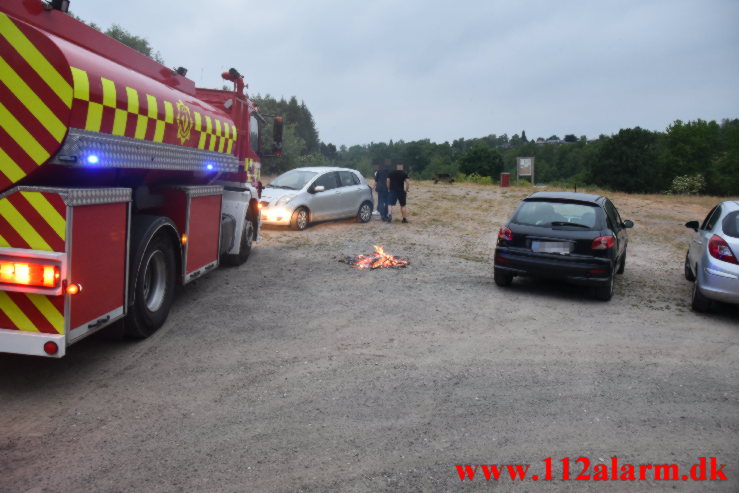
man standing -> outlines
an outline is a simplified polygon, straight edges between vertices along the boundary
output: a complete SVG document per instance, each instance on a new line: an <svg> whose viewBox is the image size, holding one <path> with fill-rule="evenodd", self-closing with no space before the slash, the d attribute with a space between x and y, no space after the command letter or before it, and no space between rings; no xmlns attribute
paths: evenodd
<svg viewBox="0 0 739 493"><path fill-rule="evenodd" d="M383 221L387 221L388 213L388 196L387 179L389 172L386 166L379 165L374 174L375 183L374 187L378 196L377 209Z"/></svg>
<svg viewBox="0 0 739 493"><path fill-rule="evenodd" d="M392 210L398 201L400 204L403 223L408 223L407 217L406 200L410 185L408 176L403 169L403 163L398 163L394 171L390 172L387 179L387 185L389 192L388 202L389 206L388 222L392 222Z"/></svg>

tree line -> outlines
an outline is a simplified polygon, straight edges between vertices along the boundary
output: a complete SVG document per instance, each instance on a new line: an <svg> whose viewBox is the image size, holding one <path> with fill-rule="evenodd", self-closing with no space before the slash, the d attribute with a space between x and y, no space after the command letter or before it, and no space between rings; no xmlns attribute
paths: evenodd
<svg viewBox="0 0 739 493"><path fill-rule="evenodd" d="M703 193L715 195L735 195L739 193L739 119L712 121L699 120L684 122L677 119L662 132L646 130L639 127L623 129L611 136L602 135L592 140L570 134L560 140L556 135L529 141L524 132L509 137L505 134L470 139L460 138L451 142L435 143L427 139L407 142L403 140L338 147L313 139L310 147L304 142L281 165L269 159L265 166L266 172L276 172L302 165L333 165L358 169L368 177L374 163L401 162L414 179L430 179L439 173L488 177L494 182L502 171L515 175L516 157L535 157L535 182L572 187L591 185L611 190L633 193ZM312 119L296 119L285 112L286 125L295 125L294 134L319 135L315 127L309 132L301 127L311 125Z"/></svg>

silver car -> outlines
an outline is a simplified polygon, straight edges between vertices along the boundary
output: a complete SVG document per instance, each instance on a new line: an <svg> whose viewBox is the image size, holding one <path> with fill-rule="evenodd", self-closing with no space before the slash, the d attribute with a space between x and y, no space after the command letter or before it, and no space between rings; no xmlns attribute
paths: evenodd
<svg viewBox="0 0 739 493"><path fill-rule="evenodd" d="M291 170L279 176L266 185L263 191L260 203L262 224L288 226L298 230L303 230L312 222L344 218L355 217L361 222L368 222L372 218L373 204L372 190L358 171L344 168L330 167L305 167Z"/></svg>
<svg viewBox="0 0 739 493"><path fill-rule="evenodd" d="M739 254L739 201L725 201L713 208L701 224L697 221L689 221L685 226L695 230L696 234L690 243L685 262L685 278L694 282L692 293L692 309L700 313L709 310L712 300L733 304L739 304L739 262L736 254Z"/></svg>

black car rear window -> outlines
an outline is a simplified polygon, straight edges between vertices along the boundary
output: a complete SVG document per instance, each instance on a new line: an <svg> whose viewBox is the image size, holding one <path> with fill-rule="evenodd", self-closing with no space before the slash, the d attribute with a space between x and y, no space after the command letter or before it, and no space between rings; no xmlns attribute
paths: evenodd
<svg viewBox="0 0 739 493"><path fill-rule="evenodd" d="M597 219L599 207L581 203L557 201L524 201L511 221L515 223L525 225L566 227L569 223L572 227L594 229L598 223Z"/></svg>
<svg viewBox="0 0 739 493"><path fill-rule="evenodd" d="M735 238L739 238L739 210L734 212L730 213L723 219L722 226L723 232L727 235Z"/></svg>

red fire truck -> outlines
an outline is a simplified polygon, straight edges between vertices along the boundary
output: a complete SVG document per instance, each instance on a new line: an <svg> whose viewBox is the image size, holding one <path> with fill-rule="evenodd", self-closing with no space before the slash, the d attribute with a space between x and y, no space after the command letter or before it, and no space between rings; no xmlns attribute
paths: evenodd
<svg viewBox="0 0 739 493"><path fill-rule="evenodd" d="M239 265L246 261L259 228L257 183L261 160L260 129L265 119L244 92L243 78L234 68L222 76L234 85L233 91L196 88L182 68L171 70L67 15L68 1L4 0L0 4L0 352L62 358L69 345L121 319L126 336L145 339L164 323L172 303L176 283L187 284L223 263ZM279 154L281 127L276 119L272 153Z"/></svg>

